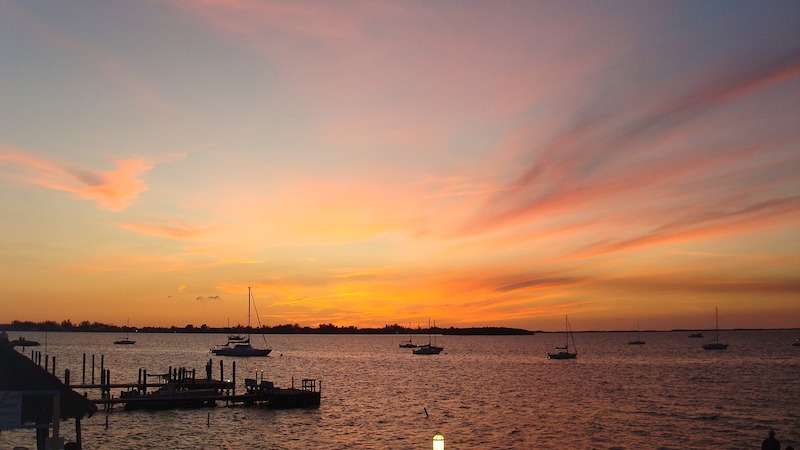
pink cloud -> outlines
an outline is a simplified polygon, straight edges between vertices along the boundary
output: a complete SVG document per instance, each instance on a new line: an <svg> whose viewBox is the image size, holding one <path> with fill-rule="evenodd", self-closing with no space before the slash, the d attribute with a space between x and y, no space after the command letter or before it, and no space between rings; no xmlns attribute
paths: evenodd
<svg viewBox="0 0 800 450"><path fill-rule="evenodd" d="M139 194L148 190L147 185L141 177L153 168L153 164L145 159L134 159L114 160L115 168L104 172L72 167L60 162L48 160L33 154L22 152L7 146L0 146L0 176L26 183L74 194L80 198L95 201L100 208L113 211L125 210Z"/></svg>

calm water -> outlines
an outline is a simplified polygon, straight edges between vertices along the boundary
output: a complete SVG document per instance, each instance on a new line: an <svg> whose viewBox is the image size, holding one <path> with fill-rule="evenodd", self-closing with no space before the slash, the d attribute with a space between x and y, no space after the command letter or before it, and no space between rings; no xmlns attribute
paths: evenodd
<svg viewBox="0 0 800 450"><path fill-rule="evenodd" d="M443 336L436 338L446 352L437 356L415 356L397 345L408 336L387 335L301 336L267 335L273 354L267 358L237 358L237 378L243 391L243 377L261 370L279 386L291 386L292 377L322 379L322 404L319 409L278 411L248 407L225 407L157 412L127 412L119 408L107 416L101 412L82 422L85 449L351 449L429 449L432 436L438 431L446 437L446 449L643 448L684 449L688 448L757 449L769 428L775 428L782 444L800 447L800 347L791 346L798 331L738 331L722 333L731 346L725 351L703 351L703 339L689 339L686 332L641 333L646 346L625 346L632 333L576 333L579 356L575 361L551 361L545 354L564 339L560 334L489 337ZM95 355L97 365L101 354L114 382L135 382L140 367L151 373L165 372L168 366L196 368L203 375L211 345L225 341L223 335L135 334L135 346L113 346L116 334L72 333L48 333L46 353L55 356L59 376L69 367L73 380L80 381L83 354ZM36 446L32 429L0 433L0 450L19 445ZM9 333L12 339L20 336L45 342L44 333ZM224 359L227 379L232 358L214 358L214 378L219 378L219 359ZM62 434L74 440L74 422L62 423Z"/></svg>

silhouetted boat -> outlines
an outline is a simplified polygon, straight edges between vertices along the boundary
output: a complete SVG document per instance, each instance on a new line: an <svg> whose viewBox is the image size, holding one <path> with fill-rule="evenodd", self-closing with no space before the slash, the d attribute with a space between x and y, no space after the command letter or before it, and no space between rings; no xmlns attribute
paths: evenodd
<svg viewBox="0 0 800 450"><path fill-rule="evenodd" d="M715 332L715 341L703 345L704 350L723 350L728 348L728 344L719 341L719 335L718 312L718 308L715 308L715 319L716 323Z"/></svg>
<svg viewBox="0 0 800 450"><path fill-rule="evenodd" d="M646 343L640 339L640 333L639 324L637 321L637 339L632 339L627 342L628 345L643 345Z"/></svg>
<svg viewBox="0 0 800 450"><path fill-rule="evenodd" d="M27 340L23 337L20 338L12 341L11 342L12 347L16 346L25 347L35 346L39 346L41 344L37 341L31 340Z"/></svg>
<svg viewBox="0 0 800 450"><path fill-rule="evenodd" d="M556 347L554 353L548 353L548 357L551 359L576 359L577 355L577 350L567 316L565 316L565 347ZM574 351L570 352L570 339L572 342L572 346L573 350Z"/></svg>
<svg viewBox="0 0 800 450"><path fill-rule="evenodd" d="M136 390L126 391L121 392L121 398L125 399L124 410L135 410L139 409L148 410L161 410L177 408L198 408L208 406L215 406L215 397L216 393L215 389L197 388L192 388L192 385L183 385L179 383L169 383L150 393L143 394Z"/></svg>
<svg viewBox="0 0 800 450"><path fill-rule="evenodd" d="M268 356L272 349L262 349L254 348L250 343L250 334L248 333L246 340L242 337L234 336L236 339L231 340L229 335L227 343L226 344L216 346L211 349L211 353L221 356L252 357ZM248 286L248 321L247 326L250 331L250 304L252 299L251 290Z"/></svg>
<svg viewBox="0 0 800 450"><path fill-rule="evenodd" d="M704 337L703 333L697 332L698 333L693 333L688 336L690 338L702 338Z"/></svg>
<svg viewBox="0 0 800 450"><path fill-rule="evenodd" d="M413 343L410 337L409 338L407 341L404 341L400 344L399 345L400 348L417 348L421 346Z"/></svg>
<svg viewBox="0 0 800 450"><path fill-rule="evenodd" d="M800 346L800 338L796 338L795 342L791 345L794 346Z"/></svg>
<svg viewBox="0 0 800 450"><path fill-rule="evenodd" d="M440 346L435 345L435 339L432 334L429 319L429 343L420 345L416 349L411 352L416 355L427 355L440 354L444 348Z"/></svg>
<svg viewBox="0 0 800 450"><path fill-rule="evenodd" d="M129 327L129 320L126 326L126 337L114 341L114 344L121 345L131 345L135 344L135 341L129 339L129 334L127 330Z"/></svg>

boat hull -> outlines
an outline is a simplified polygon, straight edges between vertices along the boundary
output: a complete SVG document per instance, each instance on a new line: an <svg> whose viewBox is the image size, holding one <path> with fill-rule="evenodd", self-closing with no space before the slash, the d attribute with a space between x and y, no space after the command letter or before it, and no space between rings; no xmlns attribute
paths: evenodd
<svg viewBox="0 0 800 450"><path fill-rule="evenodd" d="M424 346L412 351L414 355L432 355L439 354L443 351L443 347L431 346Z"/></svg>
<svg viewBox="0 0 800 450"><path fill-rule="evenodd" d="M551 359L559 359L557 360L566 359L576 359L577 355L577 353L564 352L559 352L557 353L548 353L548 357Z"/></svg>
<svg viewBox="0 0 800 450"><path fill-rule="evenodd" d="M703 345L704 350L723 350L727 349L728 345L729 344L723 343L711 343Z"/></svg>
<svg viewBox="0 0 800 450"><path fill-rule="evenodd" d="M235 347L225 347L217 349L212 349L211 352L219 356L249 357L261 357L268 356L272 349L257 349L249 346L245 347L239 346Z"/></svg>

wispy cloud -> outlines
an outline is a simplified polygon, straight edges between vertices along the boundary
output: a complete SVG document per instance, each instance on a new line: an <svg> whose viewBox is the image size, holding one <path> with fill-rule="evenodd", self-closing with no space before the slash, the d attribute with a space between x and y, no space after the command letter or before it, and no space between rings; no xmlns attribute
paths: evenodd
<svg viewBox="0 0 800 450"><path fill-rule="evenodd" d="M712 127L725 126L713 117L726 108L736 110L737 102L749 100L773 87L800 79L800 51L791 51L781 56L754 66L727 67L722 79L710 78L698 88L685 90L683 95L674 96L675 86L663 87L663 98L643 104L633 100L580 116L544 143L534 145L528 152L535 161L510 182L503 185L478 210L475 218L467 222L461 234L468 236L548 219L557 214L564 221L602 220L602 214L611 208L654 217L683 217L683 229L738 219L749 207L740 208L742 212L713 213L714 221L709 219L707 209L727 198L747 196L753 207L765 213L782 211L775 205L786 204L787 192L774 192L775 181L763 177L765 153L789 167L800 165L800 158L783 150L800 144L800 131L784 129L767 138L756 136L742 142L725 141ZM770 170L791 185L791 171ZM696 140L699 133L715 136L711 139ZM738 185L738 181L746 177L748 181L746 188ZM585 212L593 209L597 211L590 220ZM698 218L691 226L684 222L692 217ZM683 86L693 84L684 79ZM758 205L774 205L759 209Z"/></svg>
<svg viewBox="0 0 800 450"><path fill-rule="evenodd" d="M196 227L180 222L172 222L174 223L159 224L137 223L119 223L117 226L124 229L138 233L178 240L187 240L196 238L204 234L208 230Z"/></svg>
<svg viewBox="0 0 800 450"><path fill-rule="evenodd" d="M72 166L59 161L49 160L33 154L20 151L5 145L0 145L0 176L50 189L72 193L80 198L93 201L101 208L113 211L123 211L143 192L149 189L143 178L154 166L152 162L145 158L119 159L113 161L115 168L107 171L98 171Z"/></svg>

